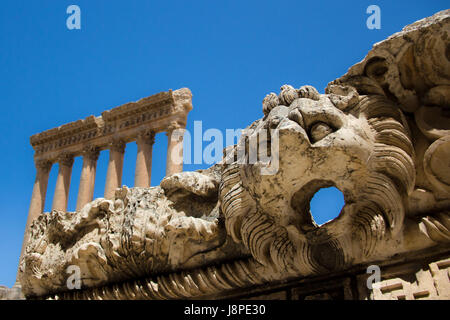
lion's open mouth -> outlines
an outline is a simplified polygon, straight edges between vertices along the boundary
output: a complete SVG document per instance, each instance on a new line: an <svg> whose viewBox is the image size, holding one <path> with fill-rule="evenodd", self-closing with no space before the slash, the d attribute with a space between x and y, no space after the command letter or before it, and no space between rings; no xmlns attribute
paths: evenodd
<svg viewBox="0 0 450 320"><path fill-rule="evenodd" d="M293 195L291 199L291 206L298 214L300 218L298 228L305 233L318 228L322 225L315 222L310 210L310 204L312 199L316 193L320 190L324 188L335 187L335 182L328 180L312 180L304 185L297 191Z"/></svg>

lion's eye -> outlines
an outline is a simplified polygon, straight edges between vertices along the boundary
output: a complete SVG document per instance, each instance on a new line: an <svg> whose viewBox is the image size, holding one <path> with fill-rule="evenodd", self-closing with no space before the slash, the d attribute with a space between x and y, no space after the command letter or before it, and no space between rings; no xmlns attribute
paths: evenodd
<svg viewBox="0 0 450 320"><path fill-rule="evenodd" d="M310 136L313 143L314 143L322 139L334 131L329 125L323 122L317 122L311 127L310 132Z"/></svg>

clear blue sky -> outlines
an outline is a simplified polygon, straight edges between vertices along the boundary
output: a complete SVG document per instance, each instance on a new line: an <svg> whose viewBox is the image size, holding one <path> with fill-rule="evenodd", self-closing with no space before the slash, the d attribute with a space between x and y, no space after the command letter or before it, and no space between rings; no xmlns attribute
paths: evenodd
<svg viewBox="0 0 450 320"><path fill-rule="evenodd" d="M400 30L404 26L448 7L448 1L219 1L170 1L42 0L38 1L2 0L0 10L0 105L3 111L0 120L0 146L2 153L0 160L0 284L13 286L35 174L32 149L28 139L33 134L92 115L100 115L104 110L160 92L188 86L193 93L194 110L190 113L187 128L192 130L194 120L203 120L203 128L243 128L262 115L261 100L270 91L278 92L280 86L287 83L297 87L306 84L314 85L321 93L328 82L344 74L349 67L362 59L375 43ZM164 176L167 139L164 134L159 134L154 148L152 185L157 185ZM125 158L123 184L133 186L136 144L128 144ZM71 3L81 7L82 30L67 30L66 25L66 9ZM376 3L381 9L381 30L369 30L366 26L366 7ZM95 197L102 197L106 172L107 151L99 159ZM69 210L74 210L82 159L77 159L74 164L69 204ZM317 208L329 213L341 205L334 193L318 203ZM50 211L57 169L55 165L50 176L46 207ZM207 165L185 165L184 170L203 169Z"/></svg>

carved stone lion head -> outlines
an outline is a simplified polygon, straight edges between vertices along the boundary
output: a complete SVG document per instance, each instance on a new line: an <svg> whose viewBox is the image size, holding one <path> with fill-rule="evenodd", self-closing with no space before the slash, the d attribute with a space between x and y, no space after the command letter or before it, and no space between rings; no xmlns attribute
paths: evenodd
<svg viewBox="0 0 450 320"><path fill-rule="evenodd" d="M221 208L225 217L227 230L234 240L243 243L260 263L274 267L278 271L301 275L336 270L373 256L378 243L399 232L403 224L405 198L415 185L414 151L406 122L399 108L382 95L360 96L352 87L330 86L322 96L312 87L306 86L297 90L290 86L282 86L280 95L270 94L263 100L264 117L251 125L247 135L242 136L233 153L228 154L228 164L224 165L222 181L220 188ZM310 213L310 200L319 189L331 186L338 188L344 195L345 205L337 218L320 226L315 223ZM272 145L271 161L277 161L278 170L271 174L262 174L260 169L268 164L261 162L238 161L237 150L252 150L249 141L258 136L268 136L268 146ZM257 150L258 155L267 151L259 146ZM270 130L270 134L261 134ZM275 143L279 148L272 148Z"/></svg>

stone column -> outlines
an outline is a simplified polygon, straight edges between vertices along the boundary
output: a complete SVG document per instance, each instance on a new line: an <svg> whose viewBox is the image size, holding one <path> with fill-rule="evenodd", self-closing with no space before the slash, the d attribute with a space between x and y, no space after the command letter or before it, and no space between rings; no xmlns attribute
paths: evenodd
<svg viewBox="0 0 450 320"><path fill-rule="evenodd" d="M151 183L152 150L155 140L155 133L152 131L144 131L138 135L136 141L138 149L137 154L135 174L135 187L150 187Z"/></svg>
<svg viewBox="0 0 450 320"><path fill-rule="evenodd" d="M59 168L53 201L52 210L66 211L67 209L68 197L69 193L71 176L72 168L74 160L73 155L67 153L63 153L58 157L57 161L59 164Z"/></svg>
<svg viewBox="0 0 450 320"><path fill-rule="evenodd" d="M123 160L125 149L126 144L121 140L116 140L111 142L109 146L110 152L108 167L107 172L104 197L107 199L111 199L114 197L115 191L117 188L121 187L122 181L122 176Z"/></svg>
<svg viewBox="0 0 450 320"><path fill-rule="evenodd" d="M88 203L93 200L94 189L95 183L96 167L99 154L99 148L91 146L88 146L83 149L83 165L81 174L78 194L76 211L80 210Z"/></svg>
<svg viewBox="0 0 450 320"><path fill-rule="evenodd" d="M51 169L52 163L46 160L38 160L35 164L37 171L36 177L33 189L29 211L25 229L21 252L20 256L20 260L21 260L29 238L29 229L33 221L40 216L43 212L44 208L49 175Z"/></svg>
<svg viewBox="0 0 450 320"><path fill-rule="evenodd" d="M184 129L177 123L171 123L166 133L168 137L168 144L166 166L166 176L169 176L175 173L182 172L183 168L183 143Z"/></svg>

